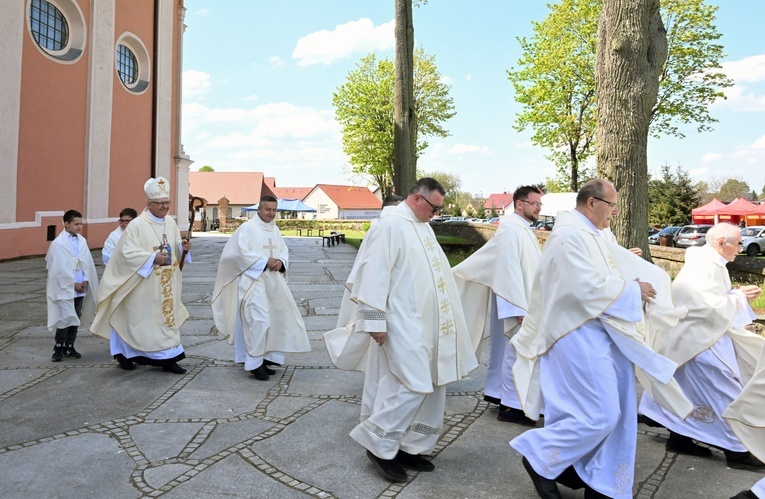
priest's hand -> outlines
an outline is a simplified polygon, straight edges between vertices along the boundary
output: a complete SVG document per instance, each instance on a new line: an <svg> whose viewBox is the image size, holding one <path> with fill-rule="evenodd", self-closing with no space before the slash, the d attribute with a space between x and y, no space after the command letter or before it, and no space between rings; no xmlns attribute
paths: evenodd
<svg viewBox="0 0 765 499"><path fill-rule="evenodd" d="M631 248L627 251L629 251L634 254L642 257L643 253L642 249L638 247L633 247L635 248Z"/></svg>
<svg viewBox="0 0 765 499"><path fill-rule="evenodd" d="M271 271L280 271L282 267L282 262L278 259L270 257L269 257L267 265L267 268Z"/></svg>
<svg viewBox="0 0 765 499"><path fill-rule="evenodd" d="M741 286L739 289L749 301L757 299L763 291L757 286L753 285L748 285L746 286Z"/></svg>
<svg viewBox="0 0 765 499"><path fill-rule="evenodd" d="M379 346L383 346L385 342L386 338L386 333L382 332L377 332L379 333L369 333L372 338Z"/></svg>
<svg viewBox="0 0 765 499"><path fill-rule="evenodd" d="M155 253L154 262L155 265L161 265L159 266L165 265L169 263L170 257L170 255L165 253L160 252L156 252L158 253Z"/></svg>
<svg viewBox="0 0 765 499"><path fill-rule="evenodd" d="M182 249L187 252L188 252L191 250L192 244L190 240L188 239L184 239L182 243Z"/></svg>
<svg viewBox="0 0 765 499"><path fill-rule="evenodd" d="M638 277L636 280L640 287L641 293L641 301L649 301L656 297L656 292L653 286L649 283L640 281Z"/></svg>

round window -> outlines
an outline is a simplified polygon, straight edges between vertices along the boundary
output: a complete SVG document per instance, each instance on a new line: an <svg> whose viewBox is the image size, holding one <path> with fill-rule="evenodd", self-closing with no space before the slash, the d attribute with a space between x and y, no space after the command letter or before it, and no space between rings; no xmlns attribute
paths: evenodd
<svg viewBox="0 0 765 499"><path fill-rule="evenodd" d="M83 15L78 6L73 0L57 0L53 1L41 0L30 0L28 6L28 28L39 50L45 55L61 62L69 63L78 60L83 53L86 35Z"/></svg>
<svg viewBox="0 0 765 499"><path fill-rule="evenodd" d="M115 61L115 68L120 79L125 88L130 91L136 93L141 93L147 89L149 84L149 76L150 62L148 52L146 48L138 37L131 33L125 32L116 40Z"/></svg>

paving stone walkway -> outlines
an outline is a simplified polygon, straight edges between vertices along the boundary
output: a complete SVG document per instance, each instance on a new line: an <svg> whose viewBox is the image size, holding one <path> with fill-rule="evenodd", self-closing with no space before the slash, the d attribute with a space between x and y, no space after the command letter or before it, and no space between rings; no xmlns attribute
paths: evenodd
<svg viewBox="0 0 765 499"><path fill-rule="evenodd" d="M286 366L267 382L258 381L233 362L233 349L218 337L213 326L210 303L218 258L226 237L206 235L194 239L193 262L184 269L183 299L192 316L181 330L188 358L181 363L190 370L182 377L147 366L124 372L109 355L109 343L81 327L77 345L83 359L51 363L52 335L46 328L45 267L42 257L0 263L0 462L0 496L9 498L72 497L135 498L139 497L196 498L242 497L397 498L530 498L537 497L516 453L506 443L524 428L496 421L496 408L482 401L485 364L467 379L449 387L444 432L434 453L435 473L410 473L409 481L395 485L381 478L348 433L357 424L363 375L335 369L328 360L321 335L335 325L344 282L357 252L348 244L322 248L320 238L286 238L291 251L290 289L304 316L312 346L310 354L287 355ZM726 498L757 481L759 474L727 469L721 451L708 460L664 452L665 432L639 426L635 495L641 498ZM565 498L583 497L582 492L561 489Z"/></svg>

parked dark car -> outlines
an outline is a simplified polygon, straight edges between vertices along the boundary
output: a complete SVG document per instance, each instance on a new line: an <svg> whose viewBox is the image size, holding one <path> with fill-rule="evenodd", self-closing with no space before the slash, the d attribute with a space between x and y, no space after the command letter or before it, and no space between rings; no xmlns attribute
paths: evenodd
<svg viewBox="0 0 765 499"><path fill-rule="evenodd" d="M648 243L654 245L659 245L661 236L675 236L676 234L683 227L675 226L670 226L662 229L658 232L648 237Z"/></svg>
<svg viewBox="0 0 765 499"><path fill-rule="evenodd" d="M741 230L742 242L741 251L745 253L749 256L756 256L765 251L765 226L750 226Z"/></svg>
<svg viewBox="0 0 765 499"><path fill-rule="evenodd" d="M686 248L693 246L703 246L706 242L706 234L713 225L685 225L675 236L675 244L677 247Z"/></svg>

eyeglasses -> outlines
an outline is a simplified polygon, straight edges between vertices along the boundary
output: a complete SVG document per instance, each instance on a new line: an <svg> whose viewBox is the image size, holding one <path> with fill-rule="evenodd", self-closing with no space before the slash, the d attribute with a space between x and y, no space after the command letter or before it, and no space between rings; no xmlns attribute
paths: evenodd
<svg viewBox="0 0 765 499"><path fill-rule="evenodd" d="M168 207L172 204L171 203L170 201L162 202L151 201L151 203L159 206Z"/></svg>
<svg viewBox="0 0 765 499"><path fill-rule="evenodd" d="M426 198L421 194L419 194L421 198L427 202L430 205L432 209L432 213L434 214L442 210L443 209L443 205L439 206L437 206L433 204Z"/></svg>
<svg viewBox="0 0 765 499"><path fill-rule="evenodd" d="M605 200L595 196L592 196L592 198L602 202L605 203L610 206L612 210L616 209L617 207L617 203L608 201Z"/></svg>
<svg viewBox="0 0 765 499"><path fill-rule="evenodd" d="M530 204L536 207L541 209L543 207L543 203L539 202L532 202L525 200L518 200L524 203Z"/></svg>
<svg viewBox="0 0 765 499"><path fill-rule="evenodd" d="M129 224L129 222L133 219L119 219L119 223L122 224Z"/></svg>

